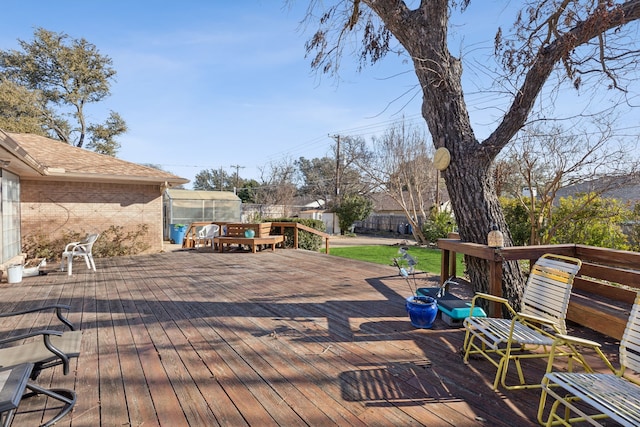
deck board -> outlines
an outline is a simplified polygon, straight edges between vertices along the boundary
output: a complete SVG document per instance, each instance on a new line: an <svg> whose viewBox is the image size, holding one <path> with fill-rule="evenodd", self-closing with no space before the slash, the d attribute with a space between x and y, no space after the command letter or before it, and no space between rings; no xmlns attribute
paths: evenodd
<svg viewBox="0 0 640 427"><path fill-rule="evenodd" d="M466 367L459 353L464 333L437 320L432 330L417 330L410 325L403 303L410 289L393 267L348 260L301 250L280 250L255 254L187 250L151 255L97 259L97 273L88 272L80 263L71 277L55 270L44 276L25 278L19 285L0 284L3 296L0 309L6 311L57 302L71 304L70 318L83 330L82 355L73 365L73 373L64 377L59 367L41 375L39 384L74 388L80 397L72 414L59 421L58 426L238 426L345 425L512 426L535 425L539 391L493 392L491 386L495 369L485 361L474 361ZM22 403L13 425L35 425L43 419L42 401L35 400ZM48 318L39 314L1 323L3 334L27 330ZM420 284L434 286L438 278L422 276Z"/></svg>

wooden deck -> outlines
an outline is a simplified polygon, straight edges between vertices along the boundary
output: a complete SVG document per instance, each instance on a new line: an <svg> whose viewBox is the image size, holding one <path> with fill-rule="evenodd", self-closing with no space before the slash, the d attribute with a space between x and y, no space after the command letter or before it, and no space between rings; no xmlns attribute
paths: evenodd
<svg viewBox="0 0 640 427"><path fill-rule="evenodd" d="M482 360L465 367L458 352L463 339L462 329L449 329L439 318L431 330L416 330L410 325L403 303L410 289L393 268L298 250L267 251L254 255L187 250L146 256L96 259L98 273L90 273L80 262L71 277L56 271L44 276L24 278L21 284L1 283L0 309L4 312L57 302L73 306L69 318L83 329L83 349L72 374L65 376L57 368L41 374L38 384L74 388L80 397L73 412L56 426L317 426L332 425L387 426L412 425L443 426L534 426L539 391L492 392L494 367ZM37 426L43 416L44 399L37 398L23 401L13 426ZM8 330L23 332L44 321L41 316L27 316L19 323L2 323L3 335Z"/></svg>

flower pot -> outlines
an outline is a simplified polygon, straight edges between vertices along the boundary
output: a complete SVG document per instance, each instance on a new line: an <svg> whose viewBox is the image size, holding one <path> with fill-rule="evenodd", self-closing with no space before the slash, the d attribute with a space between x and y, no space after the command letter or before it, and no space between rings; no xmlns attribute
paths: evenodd
<svg viewBox="0 0 640 427"><path fill-rule="evenodd" d="M406 298L406 308L413 326L417 328L431 328L434 321L437 315L438 311L437 301L433 298L428 296L411 296Z"/></svg>

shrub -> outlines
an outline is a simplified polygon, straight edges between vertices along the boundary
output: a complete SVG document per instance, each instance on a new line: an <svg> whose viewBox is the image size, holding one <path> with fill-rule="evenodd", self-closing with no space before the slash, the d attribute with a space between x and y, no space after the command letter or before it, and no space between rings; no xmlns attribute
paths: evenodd
<svg viewBox="0 0 640 427"><path fill-rule="evenodd" d="M445 210L437 213L432 213L429 219L426 220L422 226L422 232L426 240L431 243L435 243L439 238L447 238L449 232L451 232L455 227L455 220L449 211Z"/></svg>
<svg viewBox="0 0 640 427"><path fill-rule="evenodd" d="M135 231L124 232L121 226L110 226L107 230L103 231L94 245L92 252L95 257L108 257L126 255L134 255L143 252L150 246L146 243L139 240L148 233L148 226L140 223ZM88 233L80 232L66 232L54 239L42 233L35 235L25 237L23 244L23 252L27 255L27 259L38 258L45 258L52 261L59 261L62 253L65 247L68 243L82 240Z"/></svg>
<svg viewBox="0 0 640 427"><path fill-rule="evenodd" d="M299 230L298 239L298 248L314 251L318 251L321 247L323 242L322 237L303 230ZM276 219L266 219L262 222L295 222L315 229L322 232L326 231L326 227L323 221L319 220L300 218L278 218ZM285 228L284 232L285 238L285 246L289 248L293 248L294 232L293 228Z"/></svg>
<svg viewBox="0 0 640 427"><path fill-rule="evenodd" d="M620 224L624 223L632 212L618 200L604 197L594 197L585 194L560 199L559 206L555 209L550 228L556 230L551 240L551 244L574 243L606 248L627 250L629 246Z"/></svg>
<svg viewBox="0 0 640 427"><path fill-rule="evenodd" d="M148 224L139 224L135 231L124 232L122 227L113 225L103 232L93 247L93 254L97 257L108 257L128 255L135 255L149 249L150 245L140 240L143 237L148 233Z"/></svg>
<svg viewBox="0 0 640 427"><path fill-rule="evenodd" d="M340 230L343 235L349 232L355 222L363 220L369 216L373 209L373 202L369 199L360 195L349 195L344 197L340 203L340 205L334 208L334 212L338 217Z"/></svg>
<svg viewBox="0 0 640 427"><path fill-rule="evenodd" d="M501 197L500 202L504 212L505 218L512 240L514 246L522 246L530 244L531 225L530 218L527 208L521 201L517 199Z"/></svg>
<svg viewBox="0 0 640 427"><path fill-rule="evenodd" d="M66 244L76 241L80 241L85 235L78 232L65 232L58 238L51 240L50 236L48 236L42 233L25 237L23 244L23 251L26 255L27 259L42 258L54 261L59 261Z"/></svg>

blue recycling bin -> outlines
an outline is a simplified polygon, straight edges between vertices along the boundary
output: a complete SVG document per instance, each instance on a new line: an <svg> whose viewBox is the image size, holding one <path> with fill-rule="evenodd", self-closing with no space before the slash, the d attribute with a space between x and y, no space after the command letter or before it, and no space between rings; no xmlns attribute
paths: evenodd
<svg viewBox="0 0 640 427"><path fill-rule="evenodd" d="M170 224L170 239L172 243L178 244L182 244L187 230L187 225L181 224Z"/></svg>

